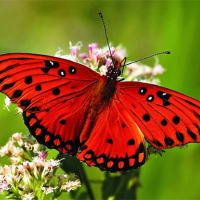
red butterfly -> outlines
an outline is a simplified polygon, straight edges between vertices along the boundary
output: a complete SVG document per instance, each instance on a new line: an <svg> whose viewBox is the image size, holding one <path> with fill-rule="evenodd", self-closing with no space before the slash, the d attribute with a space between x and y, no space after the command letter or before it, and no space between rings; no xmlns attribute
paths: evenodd
<svg viewBox="0 0 200 200"><path fill-rule="evenodd" d="M84 161L90 166L94 166L98 167L102 170L115 171L123 171L138 167L144 164L147 158L147 153L145 143L145 139L155 147L161 149L166 148L170 148L192 142L200 142L200 102L192 98L171 90L155 85L138 82L123 82L117 80L121 68L121 64L117 63L108 70L107 74L102 76L84 65L68 60L49 56L29 54L8 54L0 56L0 91L4 93L22 108L24 120L32 135L41 143L50 148L54 148L58 150L62 153L67 153L77 157L80 161Z"/></svg>

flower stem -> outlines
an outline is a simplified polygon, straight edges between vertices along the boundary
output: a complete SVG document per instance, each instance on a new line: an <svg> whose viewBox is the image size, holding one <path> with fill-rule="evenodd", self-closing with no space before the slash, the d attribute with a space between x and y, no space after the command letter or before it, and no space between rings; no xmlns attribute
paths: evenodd
<svg viewBox="0 0 200 200"><path fill-rule="evenodd" d="M80 173L82 177L81 178L85 184L89 197L91 200L94 200L95 198L89 183L89 181L86 174L83 166L81 162L80 166L79 171L80 169Z"/></svg>

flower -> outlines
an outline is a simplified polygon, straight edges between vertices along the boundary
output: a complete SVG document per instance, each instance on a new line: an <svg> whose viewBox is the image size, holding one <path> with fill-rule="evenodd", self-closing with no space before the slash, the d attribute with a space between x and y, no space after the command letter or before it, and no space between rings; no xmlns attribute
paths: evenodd
<svg viewBox="0 0 200 200"><path fill-rule="evenodd" d="M41 159L45 160L47 156L47 152L43 151L39 152L38 151L38 155Z"/></svg>
<svg viewBox="0 0 200 200"><path fill-rule="evenodd" d="M9 111L10 111L8 107L13 103L11 99L8 97L7 96L4 102L4 108L5 108Z"/></svg>
<svg viewBox="0 0 200 200"><path fill-rule="evenodd" d="M158 58L155 63L154 68L152 70L152 75L155 76L159 74L162 74L165 70L158 62Z"/></svg>
<svg viewBox="0 0 200 200"><path fill-rule="evenodd" d="M64 51L63 50L59 48L60 49L56 52L55 56L58 57L65 59L72 60L70 61L78 62L77 55L78 51L81 49L82 45L82 44L79 40L76 45L72 45L71 41L69 44L70 44L70 48L71 54L62 55L60 54Z"/></svg>
<svg viewBox="0 0 200 200"><path fill-rule="evenodd" d="M33 192L25 194L21 197L23 197L23 200L30 200L34 198Z"/></svg>
<svg viewBox="0 0 200 200"><path fill-rule="evenodd" d="M41 187L41 189L45 192L43 193L48 194L54 192L54 190L58 188L58 186L56 187Z"/></svg>
<svg viewBox="0 0 200 200"><path fill-rule="evenodd" d="M52 196L56 197L60 196L62 192L67 192L75 189L80 186L80 181L74 174L73 179L71 175L69 176L65 174L59 173L58 175L57 171L60 165L61 160L51 159L47 160L47 152L44 148L32 148L39 144L29 136L24 136L20 133L14 133L6 145L0 149L0 155L2 156L7 155L12 163L11 165L0 166L0 192L4 192L7 198L24 199L39 199L44 198L46 194L52 194ZM67 190L63 189L67 187Z"/></svg>
<svg viewBox="0 0 200 200"><path fill-rule="evenodd" d="M69 192L69 191L73 190L77 187L80 187L81 185L80 180L76 179L78 180L72 181L70 180L66 182L62 185L62 190L65 191Z"/></svg>

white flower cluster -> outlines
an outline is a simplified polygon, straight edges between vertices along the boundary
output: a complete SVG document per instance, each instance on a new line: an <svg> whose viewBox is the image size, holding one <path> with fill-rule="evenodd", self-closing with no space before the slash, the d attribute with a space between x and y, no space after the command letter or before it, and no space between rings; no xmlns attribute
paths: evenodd
<svg viewBox="0 0 200 200"><path fill-rule="evenodd" d="M47 194L52 193L58 197L62 192L68 192L77 188L81 186L80 180L73 174L69 175L64 174L56 173L57 170L60 166L60 160L52 159L47 160L47 153L44 146L39 144L28 135L23 137L21 133L15 133L9 140L5 146L0 148L0 157L7 155L10 159L11 165L0 166L0 192L4 192L8 199L9 198L25 199L29 200L35 198L41 199L41 193Z"/></svg>

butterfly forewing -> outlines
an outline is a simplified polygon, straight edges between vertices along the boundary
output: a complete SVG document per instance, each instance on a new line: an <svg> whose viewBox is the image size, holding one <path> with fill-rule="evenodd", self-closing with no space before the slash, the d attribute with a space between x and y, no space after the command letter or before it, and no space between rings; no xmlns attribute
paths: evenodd
<svg viewBox="0 0 200 200"><path fill-rule="evenodd" d="M99 79L99 74L84 66L80 64L67 60L53 57L36 55L32 54L8 54L0 56L0 91L4 93L15 102L23 109L33 111L43 111L50 108L56 104L61 102L66 101L74 97L74 96L78 96L85 92L83 90L90 90L90 86L94 85Z"/></svg>
<svg viewBox="0 0 200 200"><path fill-rule="evenodd" d="M153 145L158 148L170 148L178 145L182 145L191 142L200 142L200 102L194 99L187 96L171 90L158 86L150 84L137 82L125 82L123 83L119 83L119 85L121 96L121 100L128 109L131 115L138 125L142 131L146 139Z"/></svg>
<svg viewBox="0 0 200 200"><path fill-rule="evenodd" d="M99 80L99 74L80 64L67 60L53 57L30 54L8 54L0 56L0 91L4 93L20 106L24 111L23 115L25 123L29 129L31 133L40 143L44 144L50 148L58 149L62 153L68 153L75 155L79 146L79 135L83 127L86 117L93 87Z"/></svg>

